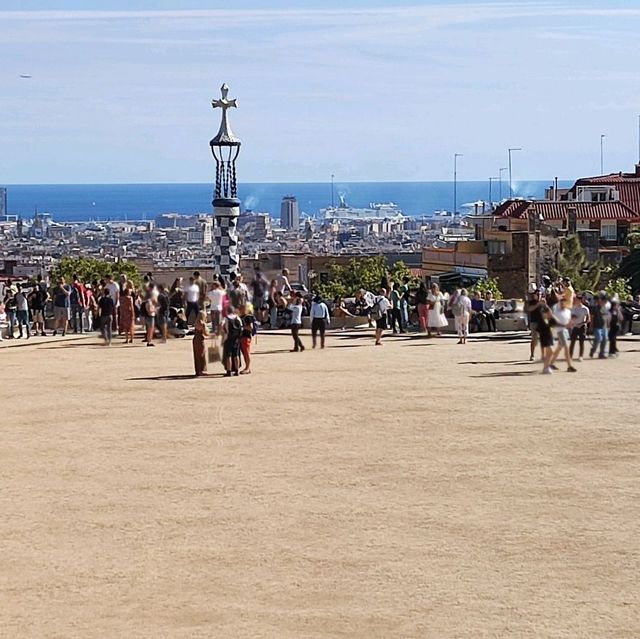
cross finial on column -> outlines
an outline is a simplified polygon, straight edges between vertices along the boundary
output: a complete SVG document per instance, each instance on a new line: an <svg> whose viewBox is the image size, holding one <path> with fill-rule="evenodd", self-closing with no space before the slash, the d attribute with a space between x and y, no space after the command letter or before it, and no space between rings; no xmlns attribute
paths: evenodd
<svg viewBox="0 0 640 639"><path fill-rule="evenodd" d="M234 135L229 124L227 112L229 108L238 108L238 104L236 99L228 99L229 87L224 83L221 88L221 99L212 99L212 109L222 108L222 122L218 133L215 138L211 141L211 144L224 144L236 146L240 144L240 140Z"/></svg>

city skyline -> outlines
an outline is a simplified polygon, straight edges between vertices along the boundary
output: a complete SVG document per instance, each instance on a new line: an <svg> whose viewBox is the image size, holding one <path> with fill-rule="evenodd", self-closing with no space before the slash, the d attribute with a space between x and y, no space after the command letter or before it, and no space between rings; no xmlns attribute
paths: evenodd
<svg viewBox="0 0 640 639"><path fill-rule="evenodd" d="M241 107L231 114L234 129L245 142L241 161L243 182L325 182L333 172L344 181L438 181L452 179L454 153L459 153L458 180L486 180L507 163L507 148L523 148L514 158L514 179L568 179L600 172L601 152L605 171L628 170L638 159L638 118L640 102L635 96L635 34L640 23L640 11L617 3L603 9L595 3L524 2L425 2L391 9L388 2L307 2L304 9L282 0L265 9L257 2L240 2L231 9L217 9L199 0L188 3L104 0L85 12L82 2L7 2L0 14L0 54L4 59L1 132L5 152L0 160L1 183L209 182L214 170L207 143L217 130L218 118L209 105L225 81Z"/></svg>

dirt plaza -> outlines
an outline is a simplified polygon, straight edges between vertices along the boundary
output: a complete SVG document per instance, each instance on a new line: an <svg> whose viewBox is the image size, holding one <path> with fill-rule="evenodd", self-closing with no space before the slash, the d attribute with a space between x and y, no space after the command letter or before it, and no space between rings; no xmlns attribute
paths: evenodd
<svg viewBox="0 0 640 639"><path fill-rule="evenodd" d="M329 334L327 349L292 354L287 334L260 334L250 376L225 380L216 375L194 379L190 341L176 340L149 350L140 345L103 347L96 338L37 342L1 349L3 411L0 504L0 637L79 638L339 637L480 637L621 638L640 636L638 501L640 494L638 391L640 338L623 338L617 360L580 362L576 374L539 375L541 365L529 363L526 337L511 334L458 346L452 337L428 340L417 336L391 338L375 349L369 330Z"/></svg>

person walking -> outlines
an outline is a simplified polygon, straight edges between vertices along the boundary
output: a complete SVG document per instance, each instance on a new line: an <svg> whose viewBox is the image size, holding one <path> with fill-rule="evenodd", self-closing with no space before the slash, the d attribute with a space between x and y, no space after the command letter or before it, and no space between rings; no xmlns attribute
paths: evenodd
<svg viewBox="0 0 640 639"><path fill-rule="evenodd" d="M302 297L300 293L295 293L291 303L287 307L291 314L290 327L294 346L291 352L305 351L305 348L299 336L299 332L302 326L302 314L303 310Z"/></svg>
<svg viewBox="0 0 640 639"><path fill-rule="evenodd" d="M554 323L554 330L557 343L550 360L549 365L553 370L557 370L555 363L561 352L564 352L568 367L567 372L578 372L573 366L570 351L569 340L570 342L569 331L571 327L571 308L569 305L569 298L562 296L552 311ZM573 296L570 298L573 304Z"/></svg>
<svg viewBox="0 0 640 639"><path fill-rule="evenodd" d="M23 327L24 325L26 333L26 338L29 339L31 335L29 319L29 304L27 294L22 290L22 286L19 282L16 286L17 290L15 294L16 310L16 316L19 332L18 338L22 338L24 336Z"/></svg>
<svg viewBox="0 0 640 639"><path fill-rule="evenodd" d="M132 345L135 335L135 307L130 287L125 287L120 298L119 315L120 313L119 322L120 328L125 336L125 343L131 343Z"/></svg>
<svg viewBox="0 0 640 639"><path fill-rule="evenodd" d="M240 348L242 357L244 364L244 368L240 371L240 375L251 374L251 348L253 337L255 333L255 315L242 313L241 315L242 329L240 340Z"/></svg>
<svg viewBox="0 0 640 639"><path fill-rule="evenodd" d="M530 330L530 356L529 361L534 361L535 357L535 350L539 340L538 324L543 321L542 312L545 305L537 286L534 282L529 285L529 292L524 309L527 316ZM541 344L541 356L544 360L544 348Z"/></svg>
<svg viewBox="0 0 640 639"><path fill-rule="evenodd" d="M8 329L8 339L15 339L15 327L17 323L17 305L14 292L11 287L7 287L3 303L7 319Z"/></svg>
<svg viewBox="0 0 640 639"><path fill-rule="evenodd" d="M427 325L428 337L432 337L432 332L435 331L436 335L441 336L440 330L449 325L444 314L444 297L436 283L432 283L430 287L430 291L427 298L429 307Z"/></svg>
<svg viewBox="0 0 640 639"><path fill-rule="evenodd" d="M582 294L574 296L574 303L571 312L570 354L573 360L576 341L579 342L579 354L578 361L583 361L584 349L587 332L587 328L591 320L589 308L584 303Z"/></svg>
<svg viewBox="0 0 640 639"><path fill-rule="evenodd" d="M320 335L320 343L321 349L325 349L325 331L330 322L330 314L327 306L320 295L316 295L313 300L310 311L312 338L312 348L315 349L317 345L317 336Z"/></svg>
<svg viewBox="0 0 640 639"><path fill-rule="evenodd" d="M456 291L454 299L451 303L451 307L455 322L456 329L459 339L457 344L465 344L469 333L469 324L472 313L472 306L471 301L468 295L467 289L464 288Z"/></svg>
<svg viewBox="0 0 640 639"><path fill-rule="evenodd" d="M206 375L207 368L206 347L206 339L209 335L207 324L206 311L200 311L197 316L194 327L194 336L192 342L195 375L198 377Z"/></svg>
<svg viewBox="0 0 640 639"><path fill-rule="evenodd" d="M543 374L552 374L553 370L551 367L551 360L553 353L553 346L554 342L552 329L553 317L550 308L544 303L540 309L540 313L539 320L536 324L536 328L542 351Z"/></svg>
<svg viewBox="0 0 640 639"><path fill-rule="evenodd" d="M112 297L107 288L105 288L98 302L98 308L101 334L104 340L106 345L110 346L112 341L113 327L113 316L116 311L116 307Z"/></svg>

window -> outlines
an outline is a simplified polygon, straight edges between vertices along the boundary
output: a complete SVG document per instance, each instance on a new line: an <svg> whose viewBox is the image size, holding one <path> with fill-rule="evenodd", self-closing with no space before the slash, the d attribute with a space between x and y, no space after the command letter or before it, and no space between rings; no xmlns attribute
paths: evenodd
<svg viewBox="0 0 640 639"><path fill-rule="evenodd" d="M492 240L487 240L487 251L489 255L506 255L506 241Z"/></svg>
<svg viewBox="0 0 640 639"><path fill-rule="evenodd" d="M611 241L615 241L617 238L617 224L614 220L613 222L607 221L601 221L601 238L605 240Z"/></svg>

